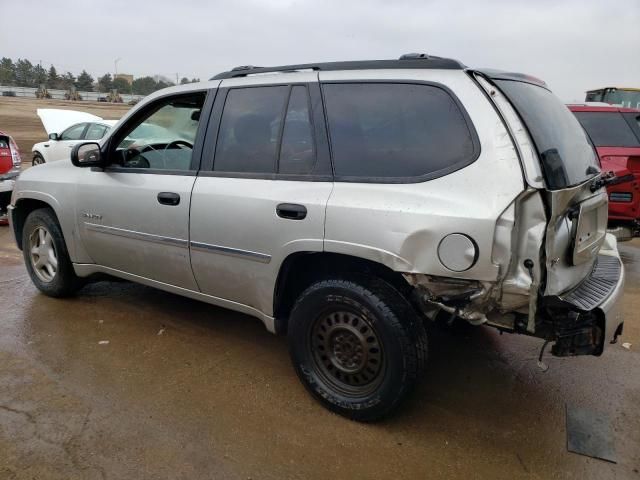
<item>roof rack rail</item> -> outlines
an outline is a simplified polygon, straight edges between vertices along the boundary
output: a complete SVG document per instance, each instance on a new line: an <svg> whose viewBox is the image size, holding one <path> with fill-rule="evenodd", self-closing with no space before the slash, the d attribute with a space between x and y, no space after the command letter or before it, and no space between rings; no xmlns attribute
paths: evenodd
<svg viewBox="0 0 640 480"><path fill-rule="evenodd" d="M412 53L403 55L397 60L349 61L299 64L269 67L258 67L249 65L236 67L231 70L220 73L209 79L213 80L244 77L257 74L294 72L302 70L323 71L382 69L453 69L458 70L466 68L464 64L454 59L432 56L422 53Z"/></svg>

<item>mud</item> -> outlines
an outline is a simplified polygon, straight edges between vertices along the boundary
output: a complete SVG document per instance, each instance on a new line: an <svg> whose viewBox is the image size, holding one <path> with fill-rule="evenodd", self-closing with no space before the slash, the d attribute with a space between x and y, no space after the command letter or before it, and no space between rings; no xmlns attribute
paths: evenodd
<svg viewBox="0 0 640 480"><path fill-rule="evenodd" d="M625 301L626 326L624 338L601 356L566 359L546 358L550 370L544 373L535 365L541 342L530 338L507 335L482 327L434 333L431 338L431 363L414 397L391 419L372 425L356 424L328 412L310 398L296 378L288 358L285 339L268 334L257 320L142 286L121 282L102 282L86 287L75 299L55 300L39 294L30 282L7 226L0 229L0 479L230 479L425 478L640 479L640 331L635 314L640 306L640 241L621 245L628 274ZM613 420L617 465L566 452L565 409L566 404L603 411ZM633 344L629 350L621 346L622 341Z"/></svg>

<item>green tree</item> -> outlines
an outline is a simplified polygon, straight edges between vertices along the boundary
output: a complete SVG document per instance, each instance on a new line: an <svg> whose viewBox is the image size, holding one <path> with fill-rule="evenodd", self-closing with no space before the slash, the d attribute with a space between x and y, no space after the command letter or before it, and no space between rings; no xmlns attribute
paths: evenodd
<svg viewBox="0 0 640 480"><path fill-rule="evenodd" d="M147 95L151 93L156 90L157 83L151 76L147 76L145 77L140 77L135 79L132 84L133 93L140 95Z"/></svg>
<svg viewBox="0 0 640 480"><path fill-rule="evenodd" d="M87 72L84 69L77 78L76 86L78 90L83 91L93 91L93 84L94 80L92 76Z"/></svg>
<svg viewBox="0 0 640 480"><path fill-rule="evenodd" d="M191 83L196 83L200 82L200 79L198 78L193 78L191 81Z"/></svg>
<svg viewBox="0 0 640 480"><path fill-rule="evenodd" d="M0 61L0 85L13 85L15 82L15 66L11 58L3 57Z"/></svg>
<svg viewBox="0 0 640 480"><path fill-rule="evenodd" d="M75 86L76 82L76 77L70 72L66 72L61 78L60 83L62 88L67 89L67 90Z"/></svg>
<svg viewBox="0 0 640 480"><path fill-rule="evenodd" d="M60 88L60 81L61 81L60 77L57 72L56 68L52 65L51 65L49 70L47 74L47 87L53 89Z"/></svg>
<svg viewBox="0 0 640 480"><path fill-rule="evenodd" d="M110 73L107 73L98 79L98 88L100 92L108 92L113 88L113 82L112 77Z"/></svg>
<svg viewBox="0 0 640 480"><path fill-rule="evenodd" d="M154 88L154 91L169 87L169 86L173 86L175 85L171 82L166 82L162 80L161 80L157 82Z"/></svg>
<svg viewBox="0 0 640 480"><path fill-rule="evenodd" d="M187 77L183 77L180 81L180 85L182 85L190 83L190 81Z"/></svg>
<svg viewBox="0 0 640 480"><path fill-rule="evenodd" d="M23 59L17 59L15 66L15 78L17 86L28 87L35 87L34 78L34 68L30 61Z"/></svg>
<svg viewBox="0 0 640 480"><path fill-rule="evenodd" d="M113 80L113 88L118 90L118 92L123 93L127 93L131 91L131 86L124 78L118 77Z"/></svg>

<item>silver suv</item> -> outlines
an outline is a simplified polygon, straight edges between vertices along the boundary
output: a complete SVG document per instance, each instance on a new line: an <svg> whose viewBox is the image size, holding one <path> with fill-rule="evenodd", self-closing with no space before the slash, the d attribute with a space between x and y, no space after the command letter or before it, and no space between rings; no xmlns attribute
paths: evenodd
<svg viewBox="0 0 640 480"><path fill-rule="evenodd" d="M413 53L396 60L304 64L273 68L239 67L202 83L173 87L152 94L126 115L102 141L75 145L71 159L24 171L17 183L11 205L11 222L33 283L48 296L72 295L93 274L109 274L249 314L262 320L270 332L287 334L293 366L306 388L326 407L355 420L372 421L392 412L410 392L426 362L428 326L436 317L489 325L505 332L531 335L552 343L554 356L597 355L622 332L621 303L623 270L614 238L606 233L607 207L606 182L590 141L570 111L537 79L522 74L471 69L453 60Z"/></svg>

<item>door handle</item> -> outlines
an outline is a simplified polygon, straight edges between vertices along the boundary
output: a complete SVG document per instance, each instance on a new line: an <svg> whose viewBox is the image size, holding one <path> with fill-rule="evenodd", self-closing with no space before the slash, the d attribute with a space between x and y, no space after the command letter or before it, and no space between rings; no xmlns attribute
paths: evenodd
<svg viewBox="0 0 640 480"><path fill-rule="evenodd" d="M170 192L159 192L157 198L159 203L164 205L175 206L179 205L180 201L180 195L176 193Z"/></svg>
<svg viewBox="0 0 640 480"><path fill-rule="evenodd" d="M305 218L307 214L307 210L305 206L297 204L281 203L276 208L276 212L279 217L286 219L297 220L301 220Z"/></svg>

